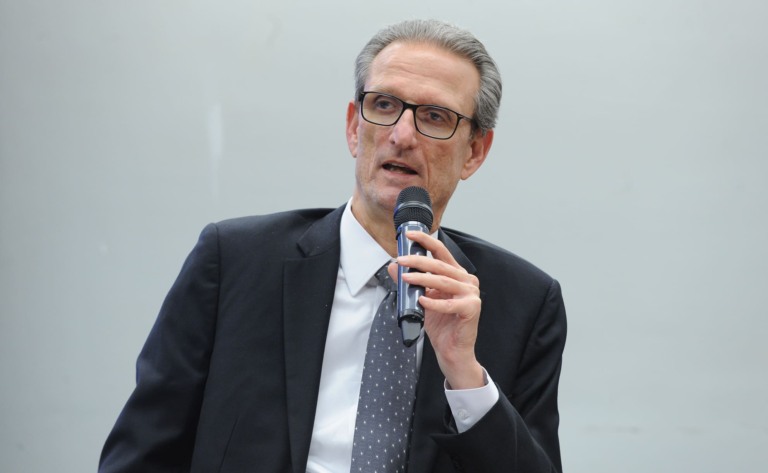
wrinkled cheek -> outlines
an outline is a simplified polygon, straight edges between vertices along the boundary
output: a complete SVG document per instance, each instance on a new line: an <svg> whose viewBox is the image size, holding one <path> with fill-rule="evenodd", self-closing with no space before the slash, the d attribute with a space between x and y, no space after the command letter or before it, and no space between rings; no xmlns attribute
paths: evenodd
<svg viewBox="0 0 768 473"><path fill-rule="evenodd" d="M373 160L368 156L367 156L361 151L355 161L355 174L356 180L359 184L366 185L375 179L375 170L372 164Z"/></svg>

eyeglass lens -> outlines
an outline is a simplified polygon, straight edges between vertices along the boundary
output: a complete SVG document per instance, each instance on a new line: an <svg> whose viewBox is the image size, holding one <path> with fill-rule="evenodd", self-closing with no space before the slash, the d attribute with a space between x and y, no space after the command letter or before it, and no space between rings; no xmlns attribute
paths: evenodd
<svg viewBox="0 0 768 473"><path fill-rule="evenodd" d="M368 92L364 96L362 106L363 118L375 124L386 126L390 126L396 123L407 108L413 109L417 130L421 133L434 138L445 139L452 136L458 125L459 117L457 113L442 107L431 105L414 105L406 104L400 99L391 95L372 93Z"/></svg>

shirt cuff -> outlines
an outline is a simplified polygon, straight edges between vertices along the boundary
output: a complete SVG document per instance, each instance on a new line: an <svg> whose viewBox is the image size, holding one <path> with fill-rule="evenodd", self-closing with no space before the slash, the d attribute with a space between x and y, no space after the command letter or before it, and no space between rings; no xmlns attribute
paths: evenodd
<svg viewBox="0 0 768 473"><path fill-rule="evenodd" d="M446 380L444 383L445 394L459 433L463 433L472 427L495 405L499 398L499 391L484 368L484 378L486 382L485 386L480 388L456 390L450 389Z"/></svg>

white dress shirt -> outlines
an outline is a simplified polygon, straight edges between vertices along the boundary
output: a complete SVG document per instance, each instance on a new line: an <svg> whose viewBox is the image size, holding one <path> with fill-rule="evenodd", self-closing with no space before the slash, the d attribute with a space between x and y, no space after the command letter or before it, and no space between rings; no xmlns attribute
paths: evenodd
<svg viewBox="0 0 768 473"><path fill-rule="evenodd" d="M356 412L368 337L373 318L379 304L386 294L386 290L378 285L374 277L377 270L392 259L362 227L351 212L353 203L351 199L342 214L340 232L340 262L324 354L316 412L310 446L307 468L307 473L334 473L350 471ZM447 399L459 431L464 432L476 423L497 402L499 393L489 378L486 387L467 390L446 390ZM424 336L417 343L417 364L420 365Z"/></svg>

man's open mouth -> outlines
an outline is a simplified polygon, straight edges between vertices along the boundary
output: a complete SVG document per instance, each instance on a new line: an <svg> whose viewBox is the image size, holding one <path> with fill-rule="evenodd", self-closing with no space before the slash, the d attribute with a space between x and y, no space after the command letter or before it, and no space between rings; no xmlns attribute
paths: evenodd
<svg viewBox="0 0 768 473"><path fill-rule="evenodd" d="M383 165L383 169L390 171L404 174L417 175L416 171L408 167L396 164L391 163L387 163Z"/></svg>

